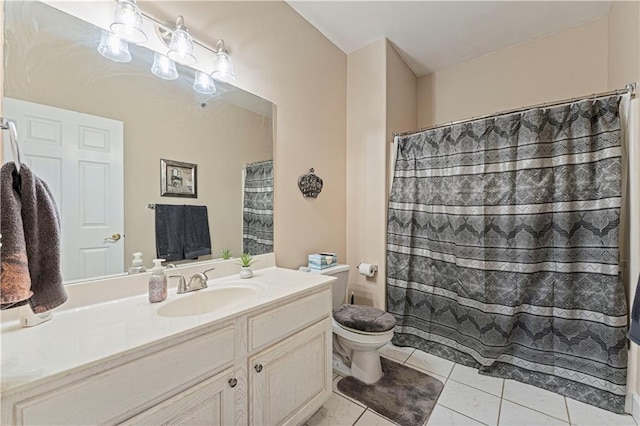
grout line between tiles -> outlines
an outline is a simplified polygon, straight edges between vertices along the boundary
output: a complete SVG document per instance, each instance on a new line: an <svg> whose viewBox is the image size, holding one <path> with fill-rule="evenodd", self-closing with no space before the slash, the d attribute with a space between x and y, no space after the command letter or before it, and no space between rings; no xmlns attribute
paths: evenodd
<svg viewBox="0 0 640 426"><path fill-rule="evenodd" d="M487 424L466 414L459 412L452 408L446 406L446 405L438 404L445 408L456 413L472 420L483 425L488 426ZM435 405L434 408L435 410Z"/></svg>
<svg viewBox="0 0 640 426"><path fill-rule="evenodd" d="M530 407L514 401L507 399L503 398L503 400L530 410L533 411L537 412L551 418L562 421L564 423L569 424L570 422L564 419L555 416L550 414Z"/></svg>
<svg viewBox="0 0 640 426"><path fill-rule="evenodd" d="M503 402L506 400L503 398L505 385L505 380L503 379L500 397L499 409L498 411L497 424L498 426L500 425L500 421L502 408Z"/></svg>
<svg viewBox="0 0 640 426"><path fill-rule="evenodd" d="M365 407L365 411L364 409L363 411L354 422L352 425L353 426L357 425L356 424L364 414L368 411L368 407Z"/></svg>
<svg viewBox="0 0 640 426"><path fill-rule="evenodd" d="M332 393L340 397L357 406L364 409L365 410L369 408L367 406L354 399L353 400L346 396L339 393L335 391L332 392Z"/></svg>
<svg viewBox="0 0 640 426"><path fill-rule="evenodd" d="M483 389L478 388L470 384L451 378L447 378L447 381L451 380L457 383L462 384L469 387L482 392L486 393L495 397L500 398L502 399L502 395L504 387L504 380L502 385L500 395L497 395L493 393L487 391Z"/></svg>
<svg viewBox="0 0 640 426"><path fill-rule="evenodd" d="M571 419L570 410L569 412L568 402L566 397L563 397L565 403L565 407L567 414L567 418L570 425L572 424Z"/></svg>
<svg viewBox="0 0 640 426"><path fill-rule="evenodd" d="M453 364L446 377L447 379L448 380L449 380L452 373L457 364L458 363L453 363Z"/></svg>
<svg viewBox="0 0 640 426"><path fill-rule="evenodd" d="M367 411L369 411L374 414L394 424L394 425L398 425L398 423L397 423L383 415L377 412L369 407L367 407Z"/></svg>

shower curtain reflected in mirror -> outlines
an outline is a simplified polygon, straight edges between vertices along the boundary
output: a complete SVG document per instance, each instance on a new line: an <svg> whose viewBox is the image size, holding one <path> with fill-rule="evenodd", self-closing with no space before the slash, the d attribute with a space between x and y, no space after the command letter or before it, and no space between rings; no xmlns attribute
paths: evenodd
<svg viewBox="0 0 640 426"><path fill-rule="evenodd" d="M243 252L255 255L273 252L273 160L247 164L245 168L243 203Z"/></svg>
<svg viewBox="0 0 640 426"><path fill-rule="evenodd" d="M610 97L484 119L436 129L400 138L389 206L388 225L387 308L398 320L393 344L414 347L480 370L483 374L514 379L619 413L624 411L627 361L627 306L618 264L622 154L619 106L620 96Z"/></svg>

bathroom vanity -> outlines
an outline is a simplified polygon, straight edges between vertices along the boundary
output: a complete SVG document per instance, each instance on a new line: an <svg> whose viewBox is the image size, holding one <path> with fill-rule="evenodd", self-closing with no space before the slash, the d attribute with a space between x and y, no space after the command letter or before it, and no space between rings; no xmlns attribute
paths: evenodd
<svg viewBox="0 0 640 426"><path fill-rule="evenodd" d="M236 275L210 280L208 289L180 295L170 288L168 300L151 305L144 293L55 312L53 320L31 328L21 328L16 321L2 321L2 424L146 424L269 425L302 423L323 405L331 393L331 277L269 267L257 270L253 279L239 280ZM216 300L208 295L217 291L221 298L229 296L229 303L216 303L209 309L198 301ZM135 289L144 288L142 276L128 278ZM235 288L243 288L239 298L233 299ZM191 306L200 313L190 316Z"/></svg>

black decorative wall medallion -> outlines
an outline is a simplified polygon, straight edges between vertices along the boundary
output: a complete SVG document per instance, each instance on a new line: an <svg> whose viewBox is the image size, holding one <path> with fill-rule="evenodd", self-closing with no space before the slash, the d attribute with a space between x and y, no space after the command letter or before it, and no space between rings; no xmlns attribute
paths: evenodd
<svg viewBox="0 0 640 426"><path fill-rule="evenodd" d="M300 176L298 180L298 185L304 197L309 197L316 198L321 191L323 186L323 180L314 173L314 169L312 167L309 173L304 175Z"/></svg>

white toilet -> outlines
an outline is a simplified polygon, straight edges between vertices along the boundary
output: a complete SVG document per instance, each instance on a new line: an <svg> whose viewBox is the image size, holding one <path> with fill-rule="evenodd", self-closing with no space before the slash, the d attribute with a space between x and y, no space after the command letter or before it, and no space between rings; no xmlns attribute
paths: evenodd
<svg viewBox="0 0 640 426"><path fill-rule="evenodd" d="M382 376L382 371L378 349L392 340L395 321L392 315L370 306L358 305L346 305L349 265L339 265L322 270L310 270L314 273L333 276L337 278L333 285L333 303L334 315L333 322L334 344L334 366L340 373L350 375L368 384L377 382ZM340 361L345 361L341 366Z"/></svg>

